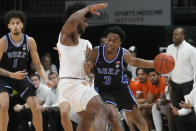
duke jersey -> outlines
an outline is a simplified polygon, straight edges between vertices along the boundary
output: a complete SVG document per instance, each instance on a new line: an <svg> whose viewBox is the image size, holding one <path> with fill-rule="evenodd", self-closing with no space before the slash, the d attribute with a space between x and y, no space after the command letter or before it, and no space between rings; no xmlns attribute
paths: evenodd
<svg viewBox="0 0 196 131"><path fill-rule="evenodd" d="M95 76L94 82L95 84L95 89L96 87L99 91L97 92L103 91L103 92L107 91L111 91L122 90L122 88L127 88L126 84L123 80L123 70L124 70L123 66L124 58L123 60L124 55L124 51L123 48L119 48L116 56L113 60L109 61L106 59L105 52L105 46L100 46L102 47L98 47L98 54L97 59L95 65L93 69Z"/></svg>
<svg viewBox="0 0 196 131"><path fill-rule="evenodd" d="M6 49L4 53L0 62L0 67L11 72L13 72L25 70L28 62L28 51L29 53L28 44L28 36L24 34L22 34L22 39L19 45L16 45L13 41L10 35L10 33L4 36L6 40Z"/></svg>

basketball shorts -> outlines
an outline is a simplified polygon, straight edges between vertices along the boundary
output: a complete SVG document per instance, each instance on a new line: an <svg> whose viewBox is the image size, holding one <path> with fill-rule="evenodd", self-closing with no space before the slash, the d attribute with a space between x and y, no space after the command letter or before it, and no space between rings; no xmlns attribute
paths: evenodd
<svg viewBox="0 0 196 131"><path fill-rule="evenodd" d="M80 112L87 109L86 108L86 107L88 103L93 97L98 95L98 93L92 88L89 85L85 80L84 80L66 79L61 79L58 85L59 93L59 95L63 96L73 107L76 112Z"/></svg>
<svg viewBox="0 0 196 131"><path fill-rule="evenodd" d="M121 90L111 91L105 91L97 90L99 95L100 95L104 102L109 104L113 104L117 109L118 107L118 111L127 111L131 112L132 110L133 105L135 104L137 108L137 104L135 99L130 89L128 88L122 88Z"/></svg>
<svg viewBox="0 0 196 131"><path fill-rule="evenodd" d="M0 93L2 92L6 92L10 94L12 93L13 89L15 89L17 91L21 98L25 100L26 101L29 96L36 96L36 89L28 77L27 75L23 80L19 80L15 79L7 78L0 77Z"/></svg>

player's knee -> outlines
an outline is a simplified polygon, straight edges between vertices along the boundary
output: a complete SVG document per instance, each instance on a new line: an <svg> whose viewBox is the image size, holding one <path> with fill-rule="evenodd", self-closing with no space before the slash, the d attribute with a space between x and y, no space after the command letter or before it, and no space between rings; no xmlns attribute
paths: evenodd
<svg viewBox="0 0 196 131"><path fill-rule="evenodd" d="M107 115L108 115L108 112L105 104L102 102L103 103L99 103L99 105L98 105L96 114Z"/></svg>
<svg viewBox="0 0 196 131"><path fill-rule="evenodd" d="M6 112L8 112L9 107L9 103L5 102L1 104L0 107L1 111Z"/></svg>
<svg viewBox="0 0 196 131"><path fill-rule="evenodd" d="M119 117L116 115L112 115L109 117L109 121L114 124L119 122Z"/></svg>
<svg viewBox="0 0 196 131"><path fill-rule="evenodd" d="M61 113L61 117L66 118L70 117L69 116L69 111L67 110L61 110L60 113Z"/></svg>

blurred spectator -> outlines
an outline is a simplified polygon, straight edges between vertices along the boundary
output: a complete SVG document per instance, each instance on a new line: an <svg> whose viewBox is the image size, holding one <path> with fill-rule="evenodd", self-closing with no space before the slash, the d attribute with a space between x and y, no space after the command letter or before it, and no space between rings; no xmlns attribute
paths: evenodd
<svg viewBox="0 0 196 131"><path fill-rule="evenodd" d="M42 64L45 71L46 76L49 76L47 75L51 72L58 72L57 69L56 65L54 64L52 64L51 57L49 53L46 53L41 59ZM41 78L41 83L44 84L44 82Z"/></svg>
<svg viewBox="0 0 196 131"><path fill-rule="evenodd" d="M136 67L129 65L127 65L127 70L129 70L132 74L132 79L135 79L136 77ZM132 57L136 57L137 53L137 50L135 46L130 46L128 50L129 50L132 56Z"/></svg>
<svg viewBox="0 0 196 131"><path fill-rule="evenodd" d="M140 81L133 81L132 78L132 73L130 71L126 70L125 72L124 70L125 78L126 76L128 83L129 81L129 86L135 98L136 94L136 90L138 90L136 88L139 82Z"/></svg>
<svg viewBox="0 0 196 131"><path fill-rule="evenodd" d="M36 89L37 87L36 93L40 108L42 110L43 122L43 127L44 131L47 131L47 117L46 113L43 113L44 110L43 105L45 103L47 96L49 92L50 91L48 87L42 84L41 85L40 76L37 74L32 74L31 76L30 74L30 79L35 87ZM32 114L30 110L28 105L26 103L22 105L20 104L16 104L14 107L14 111L16 112L16 116L20 127L18 127L19 129L17 130L21 130L21 129L26 131L30 130L29 127L28 122L31 121L32 121Z"/></svg>
<svg viewBox="0 0 196 131"><path fill-rule="evenodd" d="M146 99L149 91L148 78L148 74L147 69L143 68L137 68L136 71L138 78L139 83L135 86L137 87L134 87L136 91L136 95L135 98L138 99ZM138 103L138 100L137 101Z"/></svg>
<svg viewBox="0 0 196 131"><path fill-rule="evenodd" d="M149 76L150 82L148 83L149 85L149 90L148 95L144 102L139 104L139 107L142 112L142 113L146 119L150 129L153 129L154 123L153 125L152 114L152 107L156 102L156 100L161 98L164 94L165 89L166 85L165 82L165 78L163 77L153 69L150 69L148 74Z"/></svg>
<svg viewBox="0 0 196 131"><path fill-rule="evenodd" d="M162 131L163 129L163 121L162 114L166 116L167 117L168 125L168 130L171 131L175 131L175 127L174 124L175 124L173 119L174 119L172 114L170 106L171 104L170 96L170 92L171 88L168 81L169 80L166 76L165 78L165 82L166 84L165 91L164 95L160 96L160 99L157 99L156 104L153 105L152 110L152 114L155 127L156 131Z"/></svg>

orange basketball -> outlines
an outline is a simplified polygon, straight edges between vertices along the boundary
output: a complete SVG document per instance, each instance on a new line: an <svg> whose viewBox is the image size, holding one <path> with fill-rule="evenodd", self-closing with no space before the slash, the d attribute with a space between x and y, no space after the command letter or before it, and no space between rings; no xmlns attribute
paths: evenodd
<svg viewBox="0 0 196 131"><path fill-rule="evenodd" d="M170 72L174 69L175 64L175 60L174 60L173 56L169 55L171 54L163 53L159 53L161 54L158 54L155 58L153 62L154 67L156 71L162 74L166 74Z"/></svg>

